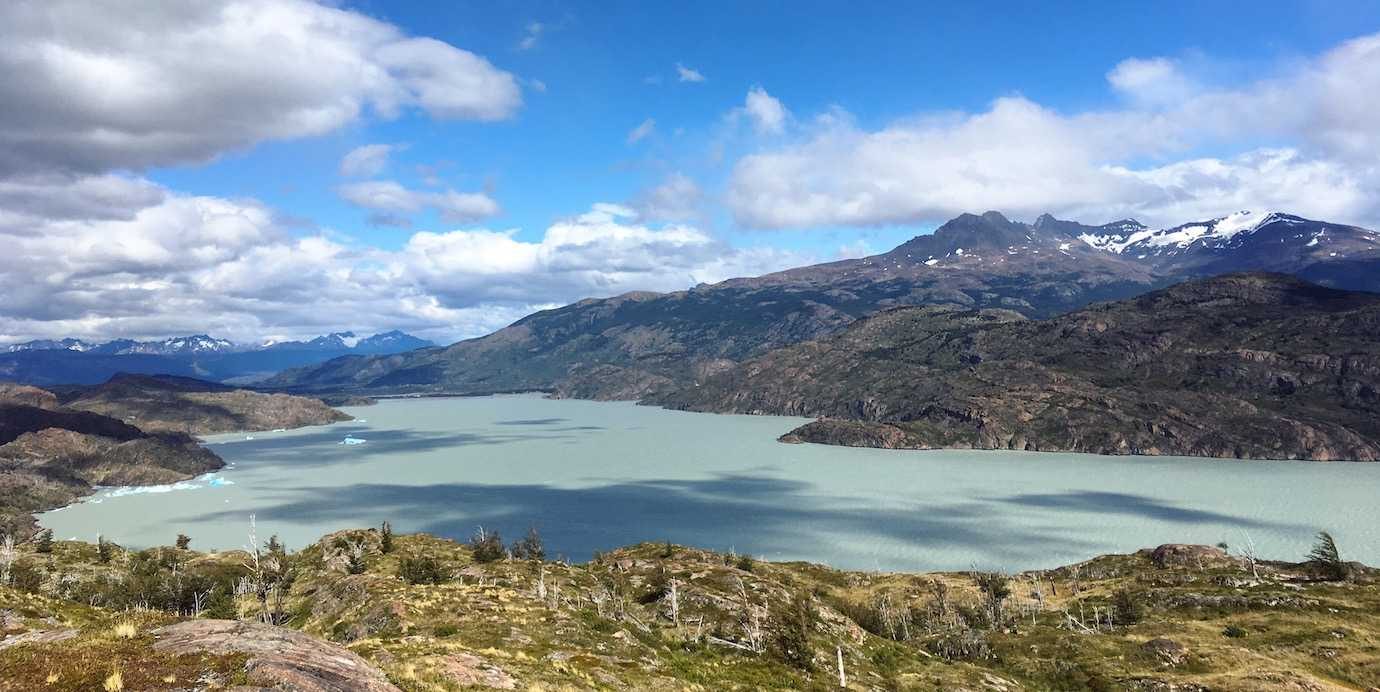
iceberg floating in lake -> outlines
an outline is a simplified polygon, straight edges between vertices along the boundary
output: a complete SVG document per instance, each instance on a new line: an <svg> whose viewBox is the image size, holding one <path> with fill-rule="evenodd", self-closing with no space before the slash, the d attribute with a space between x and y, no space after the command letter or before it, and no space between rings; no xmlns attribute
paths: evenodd
<svg viewBox="0 0 1380 692"><path fill-rule="evenodd" d="M251 435L245 437L245 440L250 441L255 440L255 437Z"/></svg>
<svg viewBox="0 0 1380 692"><path fill-rule="evenodd" d="M366 439L353 437L354 436L347 436L338 444L345 445L355 445L364 444L366 441Z"/></svg>
<svg viewBox="0 0 1380 692"><path fill-rule="evenodd" d="M281 432L285 432L288 430L285 428L276 428L271 431L277 433Z"/></svg>

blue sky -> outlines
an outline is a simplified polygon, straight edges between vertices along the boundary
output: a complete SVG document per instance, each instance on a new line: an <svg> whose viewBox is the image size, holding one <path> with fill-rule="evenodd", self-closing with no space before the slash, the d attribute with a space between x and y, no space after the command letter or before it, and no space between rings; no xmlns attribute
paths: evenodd
<svg viewBox="0 0 1380 692"><path fill-rule="evenodd" d="M1002 210L1021 220L1045 211L1094 223L1130 215L1163 226L1227 213L1242 205L1276 207L1347 223L1375 223L1379 132L1362 106L1380 79L1380 3L1064 3L1053 7L919 3L347 2L337 7L298 0L222 0L197 10L131 13L77 2L20 3L4 10L0 68L42 78L10 80L0 97L23 106L0 118L0 143L16 153L0 160L0 235L9 212L22 248L0 278L18 299L0 310L0 341L38 336L149 336L204 330L242 339L300 336L333 329L409 328L442 340L483 333L539 307L638 288L670 290L698 282L886 249L963 211ZM352 150L387 147L372 165L343 170ZM89 236L116 240L107 250L67 250Z"/></svg>
<svg viewBox="0 0 1380 692"><path fill-rule="evenodd" d="M320 225L357 235L383 247L400 247L407 234L370 226L367 213L346 204L337 195L339 158L355 147L382 141L407 147L390 157L389 178L421 187L420 166L437 166L443 179L463 190L490 187L505 211L484 225L518 229L521 237L537 239L551 221L583 211L593 202L627 200L675 170L692 170L708 185L724 182L724 169L710 160L710 150L723 138L731 155L752 145L726 136L722 118L757 84L801 114L843 107L866 129L928 111L980 111L998 96L1020 94L1061 112L1114 107L1119 99L1108 86L1105 73L1127 57L1167 55L1209 65L1215 80L1247 79L1278 64L1309 57L1356 35L1358 27L1380 27L1380 3L1260 3L1245 11L1228 3L1066 3L1061 11L1032 5L992 11L967 3L875 3L858 9L850 3L701 3L678 8L656 3L504 3L360 2L349 7L486 56L501 68L546 85L545 93L526 87L521 112L502 123L438 122L415 111L393 120L368 119L324 137L260 144L210 165L156 170L150 177L176 188L204 194L253 196ZM826 253L860 237L875 246L903 240L943 219L877 227L830 227L810 233L739 236L730 216L715 215L716 229L736 243L767 242ZM647 118L656 120L655 133L633 147L625 143L628 133ZM702 83L678 82L678 62L706 75ZM519 48L534 22L542 26L532 48ZM418 227L445 226L433 213L417 218Z"/></svg>

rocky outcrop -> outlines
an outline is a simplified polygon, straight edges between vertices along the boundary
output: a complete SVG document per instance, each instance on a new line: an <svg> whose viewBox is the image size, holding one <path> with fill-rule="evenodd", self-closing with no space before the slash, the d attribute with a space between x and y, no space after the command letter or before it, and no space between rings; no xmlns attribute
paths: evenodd
<svg viewBox="0 0 1380 692"><path fill-rule="evenodd" d="M1131 300L1103 304L1046 321L1027 320L1012 312L929 307L896 309L859 322L841 334L775 351L676 391L652 395L647 402L697 411L811 416L821 419L790 432L782 440L890 448L965 448L1246 458L1380 461L1380 301L1380 295L1326 289L1281 275L1245 274L1186 283Z"/></svg>
<svg viewBox="0 0 1380 692"><path fill-rule="evenodd" d="M1245 563L1244 559L1232 556L1221 548L1214 546L1187 544L1164 544L1152 549L1142 550L1137 554L1147 557L1159 568L1186 567L1195 567L1199 568L1242 567Z"/></svg>
<svg viewBox="0 0 1380 692"><path fill-rule="evenodd" d="M104 485L149 485L170 483L191 478L223 467L223 461L184 432L146 432L130 424L92 411L42 408L30 405L0 405L0 533L30 534L35 523L31 514L68 504ZM40 393L21 392L25 400L49 403Z"/></svg>
<svg viewBox="0 0 1380 692"><path fill-rule="evenodd" d="M398 688L389 682L384 674L361 657L345 648L319 640L297 631L258 623L224 620L191 620L154 630L154 650L174 654L247 654L246 670L250 683L268 688L297 690L303 692L397 692Z"/></svg>
<svg viewBox="0 0 1380 692"><path fill-rule="evenodd" d="M19 405L45 409L54 409L58 407L57 397L51 392L32 386L0 382L0 405Z"/></svg>

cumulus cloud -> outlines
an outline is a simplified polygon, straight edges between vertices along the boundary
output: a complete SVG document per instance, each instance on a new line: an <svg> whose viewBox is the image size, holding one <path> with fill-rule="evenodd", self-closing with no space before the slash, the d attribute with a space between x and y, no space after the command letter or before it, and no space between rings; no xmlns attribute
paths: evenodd
<svg viewBox="0 0 1380 692"><path fill-rule="evenodd" d="M687 176L677 172L670 175L660 184L638 194L632 205L636 212L638 220L682 222L690 221L703 217L704 193L696 182Z"/></svg>
<svg viewBox="0 0 1380 692"><path fill-rule="evenodd" d="M550 225L540 242L520 241L512 231L454 231L447 233L416 233L400 254L419 282L454 306L476 302L569 302L583 297L614 295L633 290L675 290L703 282L714 282L737 276L754 275L795 265L805 259L797 254L764 248L736 249L691 226L673 223L658 228L636 222L637 212L623 205L597 204L588 212Z"/></svg>
<svg viewBox="0 0 1380 692"><path fill-rule="evenodd" d="M1165 105L1183 101L1192 97L1199 88L1193 81L1181 71L1175 61L1162 57L1148 59L1132 58L1123 61L1107 73L1107 80L1114 89L1135 101L1153 105Z"/></svg>
<svg viewBox="0 0 1380 692"><path fill-rule="evenodd" d="M339 187L338 192L343 199L356 206L384 214L373 218L380 225L410 225L402 220L425 209L434 209L444 221L460 223L474 221L497 215L501 209L495 200L483 193L463 193L448 189L440 192L431 192L412 190L394 181L380 180L346 184Z"/></svg>
<svg viewBox="0 0 1380 692"><path fill-rule="evenodd" d="M747 93L743 110L749 118L758 132L766 134L780 134L783 130L789 114L781 101L770 95L766 90L759 86L754 86Z"/></svg>
<svg viewBox="0 0 1380 692"><path fill-rule="evenodd" d="M681 82L700 83L706 81L704 75L697 70L688 67L680 63L676 63L675 67L678 75L678 80Z"/></svg>
<svg viewBox="0 0 1380 692"><path fill-rule="evenodd" d="M219 2L141 4L55 0L41 3L0 2L0 103L0 175L18 172L98 172L203 161L227 150L243 149L261 141L320 135L358 119L368 108L386 117L414 107L438 118L494 120L510 117L522 103L516 78L477 55L434 39L405 36L397 27L359 13L306 0L223 0Z"/></svg>
<svg viewBox="0 0 1380 692"><path fill-rule="evenodd" d="M385 144L370 144L358 147L347 153L340 162L339 171L341 175L352 177L370 177L380 174L387 166L391 153L399 148L395 145Z"/></svg>
<svg viewBox="0 0 1380 692"><path fill-rule="evenodd" d="M998 98L985 112L922 115L873 130L860 129L846 116L831 111L813 121L796 140L742 157L732 171L726 199L737 221L746 227L781 228L884 224L941 220L962 212L994 208L1029 217L1046 211L1092 220L1136 216L1151 224L1177 223L1245 208L1274 209L1372 226L1380 219L1380 172L1374 161L1380 147L1380 123L1362 95L1380 91L1380 38L1380 34L1349 41L1315 59L1236 89L1203 87L1169 59L1125 60L1107 75L1112 87L1129 98L1125 109L1064 114L1019 96ZM1190 155L1201 146L1238 153L1210 158ZM1284 141L1287 145L1261 148L1261 141Z"/></svg>
<svg viewBox="0 0 1380 692"><path fill-rule="evenodd" d="M655 120L651 118L647 118L632 130L628 133L626 140L627 144L633 144L651 135L655 129Z"/></svg>
<svg viewBox="0 0 1380 692"><path fill-rule="evenodd" d="M40 200L27 193L34 213L59 210L51 219L34 214L21 227L0 226L0 296L0 342L58 336L156 338L174 334L207 332L234 339L297 338L347 328L364 332L403 328L444 341L487 333L537 309L592 296L606 296L636 289L681 289L699 282L766 272L799 264L808 258L770 249L736 249L689 225L654 226L637 221L631 208L599 204L588 212L551 225L539 240L523 240L516 231L483 229L419 232L396 251L360 246L340 236L320 234L296 237L268 207L251 200L181 195L141 179L47 181ZM382 204L405 204L385 195Z"/></svg>

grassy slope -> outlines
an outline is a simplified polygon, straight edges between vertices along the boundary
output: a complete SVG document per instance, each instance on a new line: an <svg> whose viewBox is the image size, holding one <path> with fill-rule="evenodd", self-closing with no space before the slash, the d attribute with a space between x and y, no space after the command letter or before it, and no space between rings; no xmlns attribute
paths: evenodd
<svg viewBox="0 0 1380 692"><path fill-rule="evenodd" d="M1145 554L1100 557L1078 566L1015 576L999 627L980 623L981 597L971 575L846 573L810 564L749 561L690 548L641 545L613 551L583 566L515 560L476 565L470 548L427 535L397 537L391 554L380 554L377 531L351 531L333 535L293 556L297 573L288 602L289 626L343 644L372 662L404 690L460 689L464 683L512 683L519 688L739 689L836 687L835 650L841 647L853 689L1170 689L1370 689L1380 685L1380 590L1368 571L1359 582L1312 582L1296 565L1262 565L1260 581L1237 561L1209 559L1206 563L1159 567ZM165 686L206 675L227 684L238 680L242 660L227 656L171 657L150 653L147 631L180 616L143 611L124 612L111 593L84 588L132 568L178 561L184 578L207 574L233 577L242 568L243 554L200 555L191 551L116 555L109 565L98 564L93 546L60 542L51 556L25 553L19 562L42 573L40 595L0 586L0 610L12 611L5 624L12 633L73 627L81 634L65 642L14 646L0 652L0 689L86 689L119 668L129 689ZM785 664L775 643L791 598L807 599L817 615L808 628L813 671ZM1090 623L1121 589L1132 592L1145 611L1141 622L1084 632L1068 624L1068 613ZM883 601L915 612L908 641L894 641L886 635L873 607ZM402 559L437 559L450 582L411 585L398 577ZM765 605L766 652L753 654L709 639L744 642L746 614ZM941 653L962 631L991 653L946 661ZM1187 648L1184 659L1174 665L1142 646L1163 636ZM351 543L365 548L365 572L348 575L345 556ZM681 623L670 620L670 600L659 584L676 583ZM947 615L937 615L938 584L946 588ZM116 624L135 624L132 640L115 635ZM1229 624L1245 629L1246 637L1232 638L1222 633ZM69 574L66 587L58 587L53 573ZM80 603L52 596L59 588ZM546 584L547 598L537 596L539 580ZM110 608L83 605L106 598Z"/></svg>

